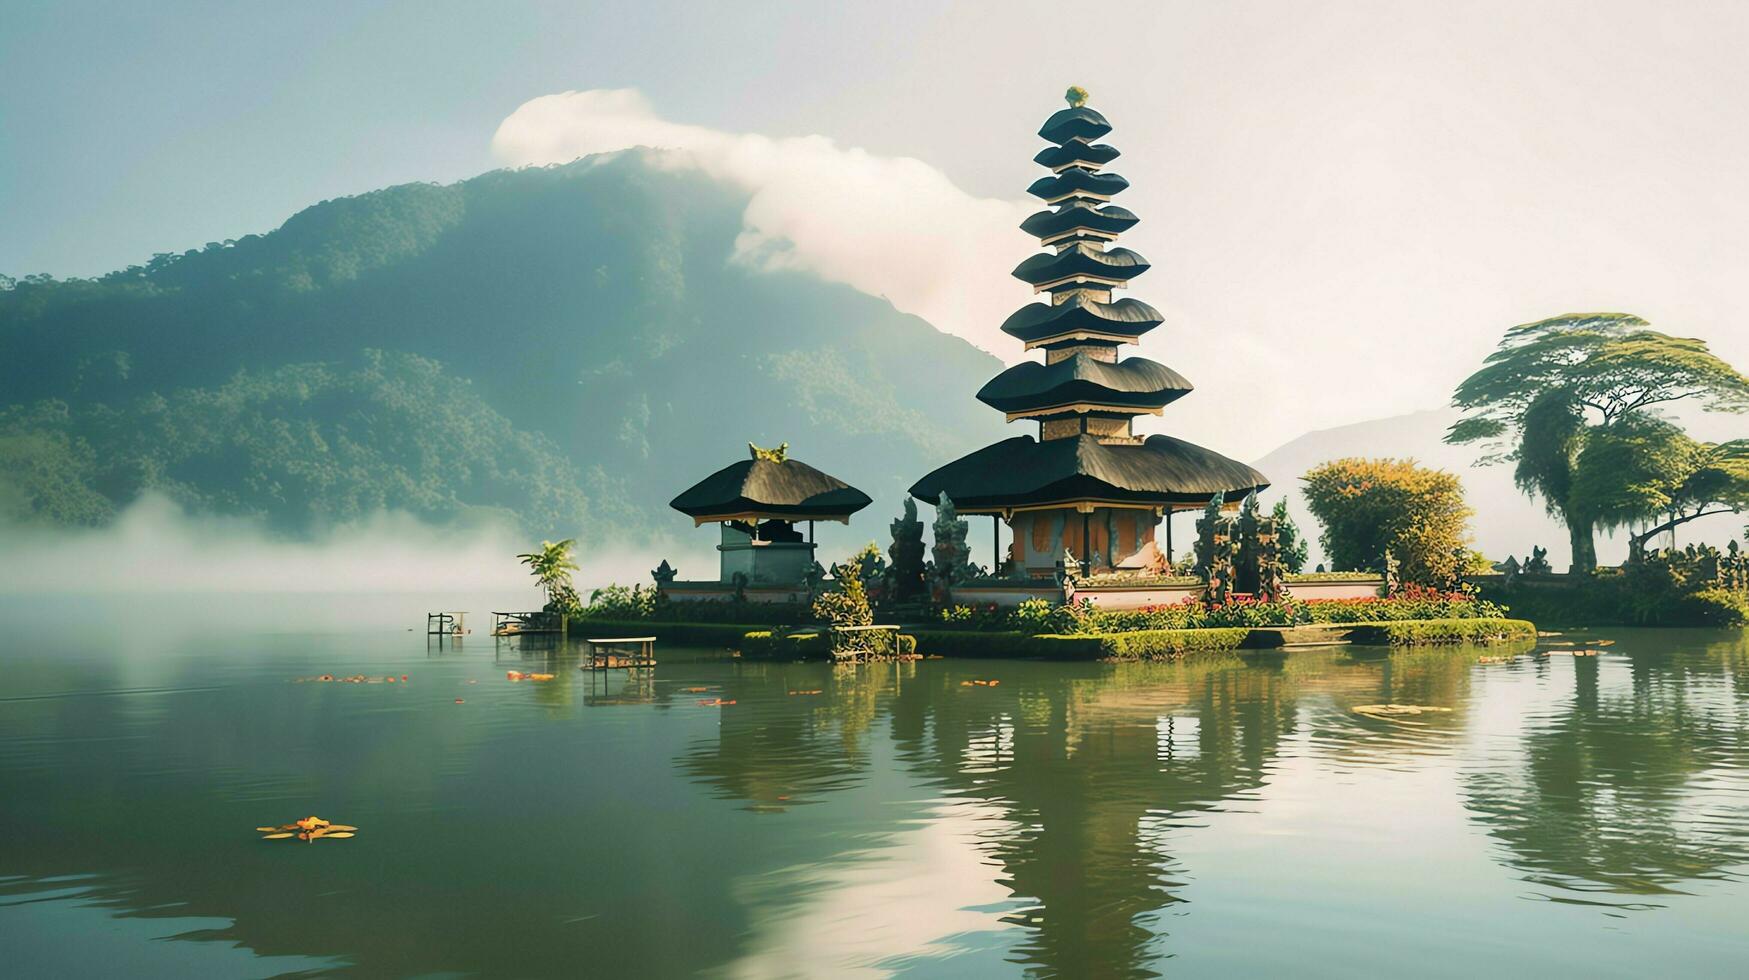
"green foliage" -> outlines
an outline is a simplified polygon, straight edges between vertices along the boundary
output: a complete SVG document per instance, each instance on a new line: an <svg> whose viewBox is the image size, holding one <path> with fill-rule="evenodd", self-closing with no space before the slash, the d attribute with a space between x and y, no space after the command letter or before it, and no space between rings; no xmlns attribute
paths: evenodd
<svg viewBox="0 0 1749 980"><path fill-rule="evenodd" d="M589 604L579 612L582 617L588 619L634 621L645 621L656 617L659 605L660 592L653 588L647 589L640 585L629 587L617 584L611 584L592 591ZM714 605L720 604L693 603L697 606Z"/></svg>
<svg viewBox="0 0 1749 980"><path fill-rule="evenodd" d="M1651 416L1631 416L1589 430L1578 458L1569 496L1570 507L1608 529L1640 524L1642 529L1630 538L1630 552L1636 560L1647 542L1657 535L1699 517L1749 508L1749 439L1711 445L1697 442L1672 423Z"/></svg>
<svg viewBox="0 0 1749 980"><path fill-rule="evenodd" d="M1600 569L1584 575L1569 576L1544 582L1518 581L1487 586L1483 594L1491 600L1510 603L1515 611L1546 625L1613 625L1676 627L1749 625L1742 612L1749 607L1749 591L1706 573L1707 560L1684 560L1681 554L1662 553L1618 569Z"/></svg>
<svg viewBox="0 0 1749 980"><path fill-rule="evenodd" d="M1095 635L1164 630L1276 627L1324 623L1351 623L1425 619L1472 618L1502 618L1506 611L1496 603L1482 599L1470 591L1449 591L1410 585L1395 596L1343 599L1265 601L1254 599L1236 599L1211 607L1195 601L1122 610L1100 609L1085 600L1074 604L1059 604L1030 598L1014 608L956 606L943 610L939 618L945 627L1020 635Z"/></svg>
<svg viewBox="0 0 1749 980"><path fill-rule="evenodd" d="M613 584L593 591L590 603L578 613L583 619L654 623L719 623L749 625L796 625L813 621L810 606L798 603L669 601L658 589L641 585L627 586Z"/></svg>
<svg viewBox="0 0 1749 980"><path fill-rule="evenodd" d="M823 658L832 652L832 636L825 630L782 634L773 630L748 631L742 638L739 649L745 659L805 660ZM904 657L916 654L918 639L914 635L902 633L898 636L898 655Z"/></svg>
<svg viewBox="0 0 1749 980"><path fill-rule="evenodd" d="M1302 573L1286 577L1288 584L1301 583L1336 582L1346 582L1376 580L1380 577L1377 572L1369 571L1324 571L1318 572Z"/></svg>
<svg viewBox="0 0 1749 980"><path fill-rule="evenodd" d="M988 632L958 630L912 630L916 643L916 649L930 655L949 655L959 658L982 658L997 659L1039 656L1029 645L1031 637L1014 631Z"/></svg>
<svg viewBox="0 0 1749 980"><path fill-rule="evenodd" d="M1302 572L1308 559L1309 547L1300 530L1289 514L1285 500L1277 500L1271 513L1277 529L1277 545L1279 552L1279 559L1288 574L1298 574Z"/></svg>
<svg viewBox="0 0 1749 980"><path fill-rule="evenodd" d="M85 440L63 431L22 424L14 413L0 413L0 519L8 523L42 523L58 525L97 526L113 517L115 505L94 488L98 466L96 454ZM65 405L50 405L44 410L64 414Z"/></svg>
<svg viewBox="0 0 1749 980"><path fill-rule="evenodd" d="M813 601L812 614L817 621L833 626L864 626L873 624L873 613L861 578L860 567L853 562L833 565L832 574L837 586L835 590L821 592Z"/></svg>
<svg viewBox="0 0 1749 980"><path fill-rule="evenodd" d="M1036 655L1054 659L1135 661L1140 660L1175 660L1191 654L1230 652L1242 647L1250 630L1245 628L1220 628L1216 629L1161 629L1099 635L1044 635L1031 638L1027 647Z"/></svg>
<svg viewBox="0 0 1749 980"><path fill-rule="evenodd" d="M430 520L454 520L491 507L496 513L520 515L529 526L586 526L589 506L579 487L586 481L547 438L517 429L458 380L422 357L372 351L350 364L294 364L263 372L238 372L220 386L143 395L127 405L46 403L0 412L0 473L58 473L59 490L28 496L31 516L59 523L89 523L153 490L195 510L265 518L278 529L296 530L363 518L384 508L405 511ZM44 447L63 447L52 466L44 461Z"/></svg>
<svg viewBox="0 0 1749 980"><path fill-rule="evenodd" d="M1749 627L1749 593L1739 589L1710 588L1698 591L1687 597L1683 604L1682 618L1698 625L1731 628Z"/></svg>
<svg viewBox="0 0 1749 980"><path fill-rule="evenodd" d="M1568 525L1578 569L1595 566L1595 523L1628 521L1662 491L1648 485L1684 451L1656 421L1657 406L1690 399L1711 411L1740 412L1749 409L1749 379L1710 353L1703 341L1658 333L1631 313L1569 314L1512 328L1480 369L1459 385L1453 403L1470 413L1447 433L1448 443L1481 443L1488 452L1482 462L1514 462L1516 481L1526 493L1541 496L1549 510Z"/></svg>
<svg viewBox="0 0 1749 980"><path fill-rule="evenodd" d="M519 561L529 568L537 583L548 594L548 607L573 611L581 608L572 584L571 572L579 569L572 556L575 545L574 539L566 539L558 542L543 541L538 551L517 555Z"/></svg>
<svg viewBox="0 0 1749 980"><path fill-rule="evenodd" d="M1350 569L1376 568L1387 550L1400 561L1404 581L1441 586L1456 581L1460 551L1467 537L1467 521L1472 512L1464 500L1461 481L1450 473L1418 466L1411 460L1349 458L1332 461L1314 468L1302 477L1307 505L1323 526L1322 543L1336 565Z"/></svg>
<svg viewBox="0 0 1749 980"><path fill-rule="evenodd" d="M1084 604L1071 604L1057 603L1039 598L1024 599L1013 611L1010 618L1013 628L1026 634L1069 633L1078 631L1089 607Z"/></svg>
<svg viewBox="0 0 1749 980"><path fill-rule="evenodd" d="M278 228L87 281L31 277L0 293L0 408L6 433L66 441L73 479L0 481L7 505L53 523L87 523L153 489L199 511L267 517L278 528L299 532L389 506L441 522L484 510L516 517L530 537L634 538L674 520L665 500L726 458L721 431L808 447L807 460L878 495L899 495L910 476L998 437L1001 425L963 395L997 368L995 359L876 298L813 277L734 262L747 192L632 152L555 167L496 172L450 186L408 185L312 206ZM0 446L0 474L26 459L42 469L49 442ZM68 420L20 419L53 399L67 404ZM726 379L759 399L725 398L723 383L676 383L676 379ZM362 349L384 351L381 370L356 367ZM421 362L449 369L426 379L408 365Z"/></svg>
<svg viewBox="0 0 1749 980"><path fill-rule="evenodd" d="M1352 642L1371 645L1412 646L1523 641L1535 641L1537 634L1536 624L1525 620L1494 618L1464 618L1460 619L1398 621L1358 625L1348 636Z"/></svg>

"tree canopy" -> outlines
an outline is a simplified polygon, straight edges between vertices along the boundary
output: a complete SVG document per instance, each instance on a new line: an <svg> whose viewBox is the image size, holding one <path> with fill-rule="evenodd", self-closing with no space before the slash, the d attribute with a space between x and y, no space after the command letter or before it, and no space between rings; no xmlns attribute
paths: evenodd
<svg viewBox="0 0 1749 980"><path fill-rule="evenodd" d="M1345 458L1321 464L1303 475L1306 504L1323 527L1322 542L1336 569L1369 569L1379 567L1387 550L1401 563L1400 572L1404 580L1426 584L1450 584L1463 569L1468 517L1473 513L1464 500L1462 482L1452 473L1420 466L1414 460Z"/></svg>
<svg viewBox="0 0 1749 980"><path fill-rule="evenodd" d="M1616 526L1648 516L1648 506L1671 494L1651 488L1684 470L1693 452L1676 438L1683 433L1660 416L1658 407L1688 400L1709 411L1740 412L1749 409L1749 379L1710 352L1704 341L1661 334L1638 316L1622 313L1568 314L1511 328L1481 368L1458 386L1452 402L1469 413L1448 431L1447 442L1480 444L1485 450L1481 463L1514 462L1517 485L1544 503L1569 529L1575 568L1595 566L1595 527Z"/></svg>

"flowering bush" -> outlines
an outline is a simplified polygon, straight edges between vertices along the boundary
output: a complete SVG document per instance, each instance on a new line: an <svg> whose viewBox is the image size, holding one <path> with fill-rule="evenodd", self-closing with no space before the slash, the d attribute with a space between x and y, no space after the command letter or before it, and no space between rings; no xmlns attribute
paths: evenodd
<svg viewBox="0 0 1749 980"><path fill-rule="evenodd" d="M1464 618L1503 618L1506 609L1466 591L1450 591L1410 584L1393 597L1272 601L1241 595L1209 608L1193 597L1180 603L1127 610L1101 610L1084 599L1075 604L1059 605L1040 598L1027 599L1014 609L1004 611L992 603L978 606L958 605L940 610L940 622L965 629L1020 631L1029 634L1110 634L1154 630L1275 627L1329 623L1351 623Z"/></svg>
<svg viewBox="0 0 1749 980"><path fill-rule="evenodd" d="M974 606L959 604L942 608L939 612L939 618L942 623L957 627L985 630L1005 630L1015 628L1011 621L1012 614L1005 612L995 603L987 603Z"/></svg>
<svg viewBox="0 0 1749 980"><path fill-rule="evenodd" d="M1037 597L1022 601L1009 615L1011 628L1030 634L1058 634L1083 632L1086 619L1092 612L1092 607L1085 601L1072 604L1058 604Z"/></svg>

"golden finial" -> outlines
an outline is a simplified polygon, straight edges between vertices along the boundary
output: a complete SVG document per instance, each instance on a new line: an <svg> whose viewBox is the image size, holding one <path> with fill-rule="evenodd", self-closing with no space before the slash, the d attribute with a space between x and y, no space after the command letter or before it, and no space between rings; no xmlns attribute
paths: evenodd
<svg viewBox="0 0 1749 980"><path fill-rule="evenodd" d="M774 449L766 449L749 442L751 457L756 460L761 459L776 463L783 463L787 458L788 445L786 441Z"/></svg>
<svg viewBox="0 0 1749 980"><path fill-rule="evenodd" d="M1085 105L1089 97L1088 91L1079 85L1075 85L1070 87L1066 92L1065 97L1070 107L1075 108L1081 107Z"/></svg>

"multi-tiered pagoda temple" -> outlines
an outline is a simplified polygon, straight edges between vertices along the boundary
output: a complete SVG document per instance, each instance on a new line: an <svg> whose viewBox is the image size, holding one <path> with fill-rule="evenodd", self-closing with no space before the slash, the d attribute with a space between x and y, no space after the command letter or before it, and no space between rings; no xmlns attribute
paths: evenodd
<svg viewBox="0 0 1749 980"><path fill-rule="evenodd" d="M1001 329L1031 349L1043 349L1045 361L1021 363L992 379L976 396L1014 421L1037 422L1039 435L1010 438L943 466L914 484L910 494L934 504L945 492L962 514L991 514L1007 522L1013 533L1009 561L1034 577L1050 575L1067 551L1087 574L1134 566L1164 516L1173 510L1205 507L1217 492L1233 503L1269 482L1252 467L1169 435L1136 436L1131 425L1136 416L1154 414L1193 389L1189 381L1165 365L1140 357L1120 357L1119 349L1160 325L1163 316L1146 302L1112 295L1150 267L1140 254L1111 244L1140 219L1110 200L1129 185L1122 176L1102 170L1120 151L1099 141L1113 128L1101 113L1085 105L1085 93L1073 88L1069 107L1050 116L1038 134L1051 144L1034 158L1053 172L1028 188L1051 207L1029 216L1020 227L1050 250L1024 260L1012 273L1050 301L1030 303L1009 317Z"/></svg>

